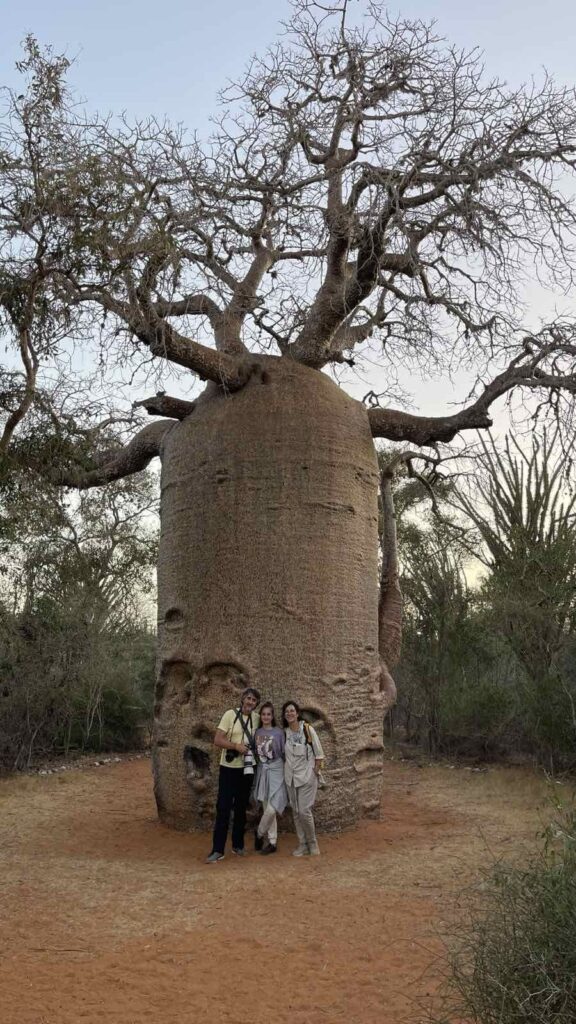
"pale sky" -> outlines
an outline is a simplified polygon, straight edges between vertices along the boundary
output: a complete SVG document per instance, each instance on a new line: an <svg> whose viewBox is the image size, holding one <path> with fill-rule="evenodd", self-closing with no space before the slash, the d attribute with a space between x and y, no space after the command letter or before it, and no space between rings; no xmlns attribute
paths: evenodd
<svg viewBox="0 0 576 1024"><path fill-rule="evenodd" d="M195 0L100 0L96 4L71 0L0 0L0 84L16 84L14 62L19 58L19 43L30 31L42 42L77 59L69 80L89 108L105 111L125 111L130 116L165 115L205 134L209 115L216 107L216 92L226 81L239 75L253 52L262 51L277 37L279 23L289 10L286 0L215 0L203 4ZM437 0L433 5L419 0L407 0L402 5L390 4L390 13L436 21L438 32L455 44L468 48L479 46L485 53L487 71L516 85L547 68L562 84L575 82L576 3L571 0L550 0L546 3L529 0L486 0L472 6L461 0ZM450 384L414 382L415 406L426 412L443 413L452 397L465 398L463 382L459 380L458 395L452 395ZM352 389L358 398L364 391L360 384Z"/></svg>
<svg viewBox="0 0 576 1024"><path fill-rule="evenodd" d="M79 58L71 80L92 107L138 115L163 114L202 130L215 102L215 94L226 79L238 75L253 52L261 51L276 38L278 25L289 9L285 0L210 0L199 4L198 0L100 0L94 4L73 0L0 0L1 27L0 62L3 83L19 54L19 42L30 31L40 40ZM576 4L571 0L550 0L546 3L527 0L488 0L472 5L462 0L436 0L433 4L417 0L390 4L389 11L425 20L436 19L438 30L455 44L485 50L487 69L514 83L525 80L544 66L561 80L570 84L576 77L574 50L576 39Z"/></svg>

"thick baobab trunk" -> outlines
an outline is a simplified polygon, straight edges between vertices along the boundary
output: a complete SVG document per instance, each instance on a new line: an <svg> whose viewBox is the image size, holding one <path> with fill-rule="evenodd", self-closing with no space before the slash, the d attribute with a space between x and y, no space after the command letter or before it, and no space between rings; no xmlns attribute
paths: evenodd
<svg viewBox="0 0 576 1024"><path fill-rule="evenodd" d="M286 360L265 360L266 372L231 397L221 394L200 401L192 414L167 433L163 454L159 575L159 670L155 716L154 765L156 796L161 819L178 828L211 826L218 766L211 742L221 713L238 702L239 672L279 709L285 698L296 698L319 731L326 754L329 786L319 796L318 824L332 830L353 824L361 815L377 816L381 791L383 698L378 646L377 463L365 409L321 373Z"/></svg>

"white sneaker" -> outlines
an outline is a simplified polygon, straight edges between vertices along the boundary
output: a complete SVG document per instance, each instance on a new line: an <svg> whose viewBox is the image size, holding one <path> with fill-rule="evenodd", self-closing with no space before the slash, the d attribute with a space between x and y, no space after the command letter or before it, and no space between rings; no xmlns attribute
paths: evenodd
<svg viewBox="0 0 576 1024"><path fill-rule="evenodd" d="M300 857L304 856L309 855L309 850L307 846L303 845L300 845L293 851L292 856L296 857Z"/></svg>
<svg viewBox="0 0 576 1024"><path fill-rule="evenodd" d="M312 842L309 847L308 852L311 856L319 856L320 852L319 847L317 842Z"/></svg>

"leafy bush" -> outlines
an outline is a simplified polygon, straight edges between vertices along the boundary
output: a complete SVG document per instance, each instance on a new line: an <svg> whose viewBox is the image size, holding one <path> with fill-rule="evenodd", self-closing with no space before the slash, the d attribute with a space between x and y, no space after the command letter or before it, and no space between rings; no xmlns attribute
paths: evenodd
<svg viewBox="0 0 576 1024"><path fill-rule="evenodd" d="M473 677L464 674L459 680L448 679L441 693L439 718L441 739L441 750L450 755L491 756L505 750L509 742L511 720L514 712L514 694L499 681L489 676Z"/></svg>
<svg viewBox="0 0 576 1024"><path fill-rule="evenodd" d="M153 478L146 476L118 482L94 494L69 498L56 488L21 475L0 486L0 767L21 769L43 757L71 752L135 748L142 744L151 717L155 642L146 621L146 603L153 586L152 567L155 561L156 537L150 518L156 503ZM11 558L3 559L2 530Z"/></svg>
<svg viewBox="0 0 576 1024"><path fill-rule="evenodd" d="M565 811L546 833L544 849L527 868L498 865L486 881L478 904L473 908L456 950L451 954L448 984L443 994L443 1012L432 1019L438 1024L464 1020L470 1024L572 1024L576 1019L576 810Z"/></svg>
<svg viewBox="0 0 576 1024"><path fill-rule="evenodd" d="M576 717L575 713L576 697L576 687L571 679L562 676L558 673L545 676L537 683L528 679L522 693L523 701L522 727L526 746L537 752L538 760L552 772L563 769L572 770L576 765Z"/></svg>
<svg viewBox="0 0 576 1024"><path fill-rule="evenodd" d="M82 615L75 618L44 601L34 613L11 615L0 605L0 767L23 768L40 758L54 754L67 754L71 750L90 751L137 748L142 745L144 728L151 718L155 644L153 635L141 624L100 630Z"/></svg>

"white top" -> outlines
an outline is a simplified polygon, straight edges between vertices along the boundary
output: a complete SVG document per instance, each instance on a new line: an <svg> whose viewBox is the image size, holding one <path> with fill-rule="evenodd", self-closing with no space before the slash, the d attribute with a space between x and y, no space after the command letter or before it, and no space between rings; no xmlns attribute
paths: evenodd
<svg viewBox="0 0 576 1024"><path fill-rule="evenodd" d="M312 780L314 776L315 760L324 758L323 750L317 734L313 727L308 725L311 740L311 744L306 741L303 723L299 722L299 730L292 730L289 726L285 730L286 741L285 750L285 780L287 785L293 785L297 787L304 785Z"/></svg>

